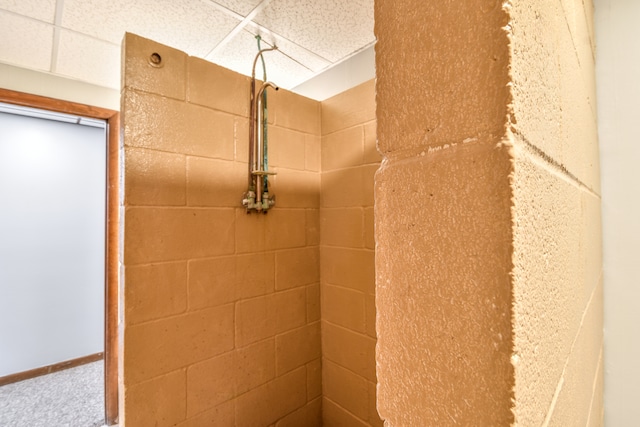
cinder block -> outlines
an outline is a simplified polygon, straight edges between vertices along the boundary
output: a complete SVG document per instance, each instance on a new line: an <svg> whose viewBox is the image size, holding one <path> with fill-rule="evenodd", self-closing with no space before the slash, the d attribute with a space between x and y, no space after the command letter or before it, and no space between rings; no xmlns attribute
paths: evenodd
<svg viewBox="0 0 640 427"><path fill-rule="evenodd" d="M336 169L359 166L363 164L364 158L364 130L362 126L355 126L322 136L321 155L323 172Z"/></svg>
<svg viewBox="0 0 640 427"><path fill-rule="evenodd" d="M362 208L323 208L320 210L321 234L321 244L324 246L336 246L354 248L360 248L364 247L364 212Z"/></svg>
<svg viewBox="0 0 640 427"><path fill-rule="evenodd" d="M320 242L320 234L319 209L306 209L305 213L306 217L306 223L305 227L307 232L306 235L306 246L317 246Z"/></svg>
<svg viewBox="0 0 640 427"><path fill-rule="evenodd" d="M323 321L330 322L335 324L364 334L366 332L365 321L365 293L342 287L327 284L323 284L321 291L322 302L321 305Z"/></svg>
<svg viewBox="0 0 640 427"><path fill-rule="evenodd" d="M177 425L177 427L208 427L212 426L221 427L235 427L235 400L230 400L212 409L208 410L196 415Z"/></svg>
<svg viewBox="0 0 640 427"><path fill-rule="evenodd" d="M307 233L305 229L306 221L306 210L302 209L275 209L268 213L265 225L265 247L268 249L286 249L306 246L306 237Z"/></svg>
<svg viewBox="0 0 640 427"><path fill-rule="evenodd" d="M307 369L307 400L311 401L322 396L322 366L321 359L319 358L311 362L306 365Z"/></svg>
<svg viewBox="0 0 640 427"><path fill-rule="evenodd" d="M286 415L306 405L306 369L302 367L275 379L238 397L236 401L236 427L254 427L258 425L270 425Z"/></svg>
<svg viewBox="0 0 640 427"><path fill-rule="evenodd" d="M280 251L276 253L276 290L283 290L295 287L313 284L319 282L319 251L317 247L306 247L296 249Z"/></svg>
<svg viewBox="0 0 640 427"><path fill-rule="evenodd" d="M211 159L189 156L187 160L187 184L186 188L187 198L187 205L192 206L225 207L235 207L241 205L242 195L247 189L247 168L245 164L225 160Z"/></svg>
<svg viewBox="0 0 640 427"><path fill-rule="evenodd" d="M317 398L301 408L286 416L276 423L274 427L322 427L322 421L321 398Z"/></svg>
<svg viewBox="0 0 640 427"><path fill-rule="evenodd" d="M234 160L234 116L180 101L161 97L157 95L125 90L124 95L124 145L182 154Z"/></svg>
<svg viewBox="0 0 640 427"><path fill-rule="evenodd" d="M278 168L277 175L272 177L269 181L269 187L270 193L275 194L277 198L276 206L279 208L318 208L320 201L320 187L321 183L320 176L317 172L301 171L288 169Z"/></svg>
<svg viewBox="0 0 640 427"><path fill-rule="evenodd" d="M235 375L237 371L235 353L232 351L219 356L191 365L187 370L187 413L189 417L211 409L235 397L236 395L236 380Z"/></svg>
<svg viewBox="0 0 640 427"><path fill-rule="evenodd" d="M236 294L239 300L267 294L274 291L275 283L275 257L274 253L266 252L252 254L235 256L236 274Z"/></svg>
<svg viewBox="0 0 640 427"><path fill-rule="evenodd" d="M376 341L371 338L353 331L332 324L328 322L322 321L322 343L323 359L327 359L350 370L360 376L371 381L376 381L376 372L375 351Z"/></svg>
<svg viewBox="0 0 640 427"><path fill-rule="evenodd" d="M327 359L324 359L322 376L323 380L323 395L362 420L367 420L369 416L369 394L367 381L362 377L334 363Z"/></svg>
<svg viewBox="0 0 640 427"><path fill-rule="evenodd" d="M293 169L304 170L305 166L306 134L296 131L272 125L268 127L268 144L269 166Z"/></svg>
<svg viewBox="0 0 640 427"><path fill-rule="evenodd" d="M306 294L304 286L290 290L251 299L239 301L236 306L236 319L235 326L236 346L241 347L273 336L306 324Z"/></svg>
<svg viewBox="0 0 640 427"><path fill-rule="evenodd" d="M125 265L181 260L228 254L233 253L234 249L233 233L234 229L234 209L148 208L137 207L125 209L125 238L124 255Z"/></svg>
<svg viewBox="0 0 640 427"><path fill-rule="evenodd" d="M310 171L319 172L321 167L321 140L320 136L316 135L309 134L305 134L305 169Z"/></svg>
<svg viewBox="0 0 640 427"><path fill-rule="evenodd" d="M320 320L321 316L320 295L320 284L315 284L306 286L307 310L307 324L315 321Z"/></svg>
<svg viewBox="0 0 640 427"><path fill-rule="evenodd" d="M187 266L185 262L154 264L142 266L130 266L125 268L124 297L125 321L128 326L143 322L183 313L187 308Z"/></svg>
<svg viewBox="0 0 640 427"><path fill-rule="evenodd" d="M366 293L373 294L375 286L375 254L373 251L364 249L354 249L334 247L321 247L321 277L323 283L338 285L360 291Z"/></svg>
<svg viewBox="0 0 640 427"><path fill-rule="evenodd" d="M284 333L276 336L276 371L278 375L281 375L306 364L321 357L320 344L320 321Z"/></svg>
<svg viewBox="0 0 640 427"><path fill-rule="evenodd" d="M324 425L331 426L367 427L371 427L369 425L329 399L323 396L322 403L322 409Z"/></svg>
<svg viewBox="0 0 640 427"><path fill-rule="evenodd" d="M249 120L241 117L234 117L234 132L235 154L235 160L244 163L248 174L249 170L248 168L250 143L249 136L250 132L249 127Z"/></svg>
<svg viewBox="0 0 640 427"><path fill-rule="evenodd" d="M129 206L133 205L160 206L184 206L186 202L186 159L184 155L161 152L152 150L127 147L124 154L125 204Z"/></svg>
<svg viewBox="0 0 640 427"><path fill-rule="evenodd" d="M180 315L134 326L125 327L124 338L124 369L125 387L180 369L223 353L232 349L234 345L233 326L234 309L232 304Z"/></svg>
<svg viewBox="0 0 640 427"><path fill-rule="evenodd" d="M205 60L194 57L188 57L188 102L201 105L229 113L245 117L249 117L250 89L250 78Z"/></svg>
<svg viewBox="0 0 640 427"><path fill-rule="evenodd" d="M276 346L273 338L271 338L252 345L236 350L236 369L233 375L237 386L237 395L242 394L273 379L276 373Z"/></svg>
<svg viewBox="0 0 640 427"><path fill-rule="evenodd" d="M187 57L185 53L161 44L130 33L125 33L123 44L124 53L123 76L123 87L158 94L164 96L181 100L185 100L186 76L186 65ZM151 63L153 53L157 54L161 60L162 67L154 67Z"/></svg>
<svg viewBox="0 0 640 427"><path fill-rule="evenodd" d="M365 176L363 167L349 168L323 172L322 177L320 200L320 205L327 208L338 207L361 207L366 205L365 200L365 196L363 193L365 186Z"/></svg>
<svg viewBox="0 0 640 427"><path fill-rule="evenodd" d="M274 123L278 126L303 132L314 135L320 135L320 102L304 97L283 89L280 90L269 95L269 115L274 118Z"/></svg>
<svg viewBox="0 0 640 427"><path fill-rule="evenodd" d="M375 80L371 80L326 100L321 103L322 113L322 135L327 135L331 133L370 121L376 119Z"/></svg>
<svg viewBox="0 0 640 427"><path fill-rule="evenodd" d="M376 177L376 241L377 368L368 379L379 382L378 410L387 423L398 425L451 424L450 411L454 409L456 424L507 425L512 423L511 405L514 376L511 362L512 348L512 192L509 178L512 173L512 153L508 147L495 145L492 138L472 144L459 144L425 155L388 163ZM411 402L420 402L431 410L425 411Z"/></svg>
<svg viewBox="0 0 640 427"><path fill-rule="evenodd" d="M236 276L235 261L234 257L222 257L220 258L193 260L189 261L188 297L189 301L189 309L194 310L222 305L234 302L236 299L236 289L237 285Z"/></svg>
<svg viewBox="0 0 640 427"><path fill-rule="evenodd" d="M187 400L186 385L186 376L184 368L144 382L125 387L124 409L126 422L131 426L151 424L161 426L170 426L175 425L186 418L186 404Z"/></svg>

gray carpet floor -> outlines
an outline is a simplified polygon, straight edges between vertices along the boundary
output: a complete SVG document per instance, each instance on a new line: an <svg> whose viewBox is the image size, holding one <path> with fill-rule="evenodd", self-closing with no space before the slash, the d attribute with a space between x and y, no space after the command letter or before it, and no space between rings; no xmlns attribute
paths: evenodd
<svg viewBox="0 0 640 427"><path fill-rule="evenodd" d="M104 425L104 402L103 361L99 361L47 375L0 387L0 427L98 427Z"/></svg>

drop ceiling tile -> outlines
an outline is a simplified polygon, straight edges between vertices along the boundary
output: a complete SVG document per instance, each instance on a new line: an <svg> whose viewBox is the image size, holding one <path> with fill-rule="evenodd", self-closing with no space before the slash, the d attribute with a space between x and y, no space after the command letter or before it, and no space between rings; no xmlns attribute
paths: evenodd
<svg viewBox="0 0 640 427"><path fill-rule="evenodd" d="M51 52L53 41L53 26L45 23L0 10L0 61L28 68L49 71L51 62Z"/></svg>
<svg viewBox="0 0 640 427"><path fill-rule="evenodd" d="M263 0L209 0L221 5L243 16L245 16L255 8Z"/></svg>
<svg viewBox="0 0 640 427"><path fill-rule="evenodd" d="M125 30L181 50L191 55L202 57L212 50L239 21L229 16L211 4L202 0L183 0L178 2L170 0L112 0L108 1L98 0L66 0L62 21L62 26L117 44L121 43Z"/></svg>
<svg viewBox="0 0 640 427"><path fill-rule="evenodd" d="M56 72L65 76L102 86L109 87L115 89L120 89L120 68L121 54L119 46L81 34L65 30L61 30L59 41L58 53L56 67Z"/></svg>
<svg viewBox="0 0 640 427"><path fill-rule="evenodd" d="M268 78L277 85L285 89L289 90L310 78L314 75L313 71L297 63L281 53L276 51L270 61L265 58L268 74Z"/></svg>
<svg viewBox="0 0 640 427"><path fill-rule="evenodd" d="M248 32L243 30L221 49L206 59L210 61L245 75L250 76L252 72L252 67L255 56L258 52L257 45L254 35ZM311 77L314 73L310 70L277 51L272 51L264 54L265 61L268 79L286 90L295 86L299 83ZM263 73L260 60L256 67L256 77L262 79ZM262 48L269 47L263 43Z"/></svg>
<svg viewBox="0 0 640 427"><path fill-rule="evenodd" d="M252 63L258 51L256 41L251 34L246 31L241 31L223 47L213 54L206 57L206 59L224 67L245 75L251 75ZM265 53L265 58L270 54Z"/></svg>
<svg viewBox="0 0 640 427"><path fill-rule="evenodd" d="M294 40L298 44L332 62L336 62L359 50L375 41L373 30L373 0L324 0L320 1L304 0L273 0L253 21L290 40Z"/></svg>
<svg viewBox="0 0 640 427"><path fill-rule="evenodd" d="M32 18L50 23L54 23L56 4L56 0L0 0L0 9L8 10L18 14L24 15Z"/></svg>
<svg viewBox="0 0 640 427"><path fill-rule="evenodd" d="M280 52L313 71L314 72L318 72L330 66L332 63L289 40L271 32L254 23L252 23L245 29L255 35L261 34L262 40L272 45L275 44Z"/></svg>

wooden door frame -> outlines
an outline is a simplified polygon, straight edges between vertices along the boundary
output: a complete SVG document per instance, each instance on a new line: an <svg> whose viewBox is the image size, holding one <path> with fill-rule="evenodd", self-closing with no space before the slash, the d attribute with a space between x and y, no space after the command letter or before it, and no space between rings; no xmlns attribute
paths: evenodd
<svg viewBox="0 0 640 427"><path fill-rule="evenodd" d="M17 105L105 120L107 124L107 168L105 251L105 341L104 345L105 381L105 420L108 425L114 425L118 420L118 413L119 409L118 400L119 391L118 376L118 315L119 281L119 195L120 115L118 111L35 95L0 88L0 102Z"/></svg>

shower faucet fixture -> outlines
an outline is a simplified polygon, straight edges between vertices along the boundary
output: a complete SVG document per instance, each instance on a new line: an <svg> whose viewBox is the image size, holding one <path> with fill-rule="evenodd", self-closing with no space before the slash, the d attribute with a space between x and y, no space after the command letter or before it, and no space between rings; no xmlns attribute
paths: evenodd
<svg viewBox="0 0 640 427"><path fill-rule="evenodd" d="M267 129L267 89L279 90L278 86L266 79L266 70L262 53L278 49L275 47L260 50L260 36L256 36L259 51L254 60L252 73L250 99L251 104L250 113L250 131L248 173L248 189L243 196L242 203L250 214L253 211L266 213L269 209L275 205L275 195L269 194L268 183L268 176L276 174L268 170ZM259 58L262 59L264 74L263 82L256 94L255 68Z"/></svg>

